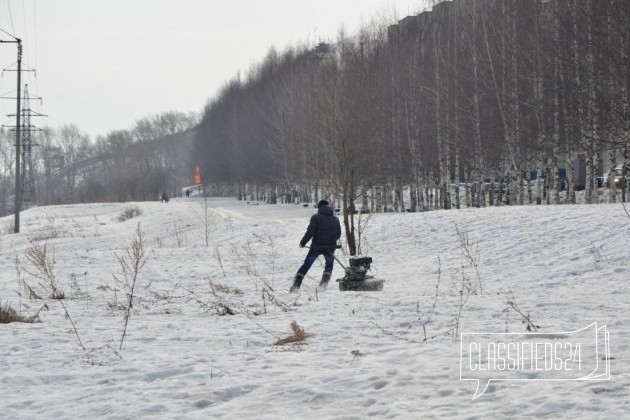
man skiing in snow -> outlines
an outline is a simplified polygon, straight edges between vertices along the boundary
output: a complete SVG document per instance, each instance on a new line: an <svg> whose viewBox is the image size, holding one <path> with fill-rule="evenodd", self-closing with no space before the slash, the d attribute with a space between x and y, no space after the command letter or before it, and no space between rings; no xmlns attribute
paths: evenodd
<svg viewBox="0 0 630 420"><path fill-rule="evenodd" d="M312 239L311 245L304 262L295 275L290 291L296 293L299 289L303 279L312 265L319 255L323 255L325 259L325 268L320 283L321 288L325 288L331 277L334 260L334 252L336 248L336 244L341 235L341 229L339 219L335 216L332 208L326 200L322 200L318 202L318 212L312 216L306 232L300 242L300 247L305 247L308 242Z"/></svg>

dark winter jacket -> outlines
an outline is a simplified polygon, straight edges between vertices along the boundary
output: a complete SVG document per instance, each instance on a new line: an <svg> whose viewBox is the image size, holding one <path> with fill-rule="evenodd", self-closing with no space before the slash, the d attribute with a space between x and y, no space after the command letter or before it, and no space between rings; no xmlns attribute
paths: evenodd
<svg viewBox="0 0 630 420"><path fill-rule="evenodd" d="M318 209L318 212L311 217L309 225L305 234L300 242L300 245L305 246L312 238L311 248L320 249L334 248L341 235L341 229L339 219L333 215L335 214L331 206L323 206Z"/></svg>

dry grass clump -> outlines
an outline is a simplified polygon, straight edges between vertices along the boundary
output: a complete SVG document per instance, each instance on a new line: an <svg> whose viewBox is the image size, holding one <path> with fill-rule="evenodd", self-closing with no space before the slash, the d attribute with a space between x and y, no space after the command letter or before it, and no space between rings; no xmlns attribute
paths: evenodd
<svg viewBox="0 0 630 420"><path fill-rule="evenodd" d="M33 316L29 317L18 314L11 306L8 302L4 304L0 303L0 324L6 324L15 322L30 323L36 323L41 322L37 316Z"/></svg>
<svg viewBox="0 0 630 420"><path fill-rule="evenodd" d="M273 345L281 345L292 344L296 345L301 344L306 344L307 339L313 336L314 334L306 333L303 328L298 325L296 321L292 321L291 326L292 332L293 330L293 335L282 339L277 340Z"/></svg>
<svg viewBox="0 0 630 420"><path fill-rule="evenodd" d="M245 293L241 289L234 287L230 287L220 283L211 282L213 281L209 278L208 279L209 285L212 295L216 297L220 294L231 294L241 296Z"/></svg>

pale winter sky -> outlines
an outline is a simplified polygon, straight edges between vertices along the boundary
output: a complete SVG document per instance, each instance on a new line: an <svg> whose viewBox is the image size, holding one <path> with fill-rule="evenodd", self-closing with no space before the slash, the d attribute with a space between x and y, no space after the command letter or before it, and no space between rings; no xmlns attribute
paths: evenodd
<svg viewBox="0 0 630 420"><path fill-rule="evenodd" d="M375 19L392 22L423 10L427 0L87 0L0 0L0 29L23 39L24 51L23 68L34 68L36 73L24 73L22 86L28 82L30 97L40 96L42 100L32 101L31 108L49 117L32 119L35 125L56 127L73 123L93 138L113 130L131 128L137 119L167 111L200 112L209 99L213 98L225 83L264 58L271 46L280 51L291 45L331 41L342 27L353 35L361 25ZM2 43L0 47L0 68L16 69L16 45ZM3 71L0 86L0 96L16 96L15 72ZM0 123L14 126L14 121L5 115L15 113L15 101L2 99L0 105ZM11 40L9 36L0 31L0 40Z"/></svg>

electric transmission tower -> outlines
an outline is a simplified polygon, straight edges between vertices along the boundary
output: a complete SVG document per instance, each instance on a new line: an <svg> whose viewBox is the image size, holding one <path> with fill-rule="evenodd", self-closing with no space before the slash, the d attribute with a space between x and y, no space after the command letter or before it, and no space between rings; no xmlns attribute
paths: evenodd
<svg viewBox="0 0 630 420"><path fill-rule="evenodd" d="M36 146L33 141L32 133L38 131L44 131L31 123L31 117L44 117L48 115L39 113L31 109L30 104L31 99L43 99L39 97L33 97L29 95L28 84L25 84L21 112L21 122L19 129L21 132L20 170L21 184L21 193L22 203L26 208L36 204L35 184L33 167L32 150L33 146ZM19 117L15 114L9 114L10 117ZM16 127L12 127L13 130L18 130L17 124Z"/></svg>
<svg viewBox="0 0 630 420"><path fill-rule="evenodd" d="M43 131L43 130L31 124L31 117L44 117L46 115L33 111L30 107L30 99L42 99L38 97L29 97L28 85L26 83L24 93L22 115L22 158L21 162L22 186L22 202L28 206L36 204L35 187L33 172L32 147L36 145L33 142L32 133L36 131Z"/></svg>

